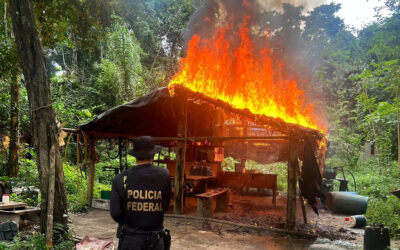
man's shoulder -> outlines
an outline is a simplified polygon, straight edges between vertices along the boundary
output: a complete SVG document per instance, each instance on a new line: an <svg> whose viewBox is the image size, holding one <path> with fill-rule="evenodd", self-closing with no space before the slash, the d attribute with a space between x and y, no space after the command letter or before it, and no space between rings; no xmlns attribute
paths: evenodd
<svg viewBox="0 0 400 250"><path fill-rule="evenodd" d="M127 176L127 170L124 171L116 175L114 178L115 181L118 181L123 179L123 176Z"/></svg>
<svg viewBox="0 0 400 250"><path fill-rule="evenodd" d="M165 168L153 165L152 164L153 169L159 173L159 174L168 175L169 177L169 171Z"/></svg>

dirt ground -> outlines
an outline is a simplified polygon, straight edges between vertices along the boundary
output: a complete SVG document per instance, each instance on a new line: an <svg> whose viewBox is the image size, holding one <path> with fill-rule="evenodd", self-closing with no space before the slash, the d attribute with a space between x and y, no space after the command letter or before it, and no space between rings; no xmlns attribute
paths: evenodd
<svg viewBox="0 0 400 250"><path fill-rule="evenodd" d="M183 220L177 220L166 216L164 226L171 230L172 240L172 244L171 249L187 249L222 250L241 249L245 250L262 249L280 250L303 249L308 249L313 242L309 240L300 239L288 236L262 236L249 234L242 232L230 232L223 230L202 230L190 222ZM74 230L78 237L82 238L87 235L96 237L107 238L113 238L116 248L118 240L115 235L117 226L110 216L108 211L103 210L93 209L89 213L81 214L75 214L71 216L74 226Z"/></svg>
<svg viewBox="0 0 400 250"><path fill-rule="evenodd" d="M201 223L201 219L196 219L196 199L187 197L184 213L186 218L176 218L172 215L166 216L164 226L172 231L172 249L270 249L274 250L297 249L362 249L364 229L352 229L345 225L345 215L337 215L321 209L318 216L309 208L307 207L308 225L304 225L300 205L297 210L296 231L315 236L316 240L307 239L296 237L283 233L276 234L267 232L261 234L240 229L228 229L217 223L212 226ZM272 206L272 197L266 196L232 194L228 213L215 213L213 219L227 221L234 225L241 224L266 228L282 228L284 224L286 211L286 202L285 197L277 196L277 207ZM82 238L87 235L97 237L114 238L114 243L117 247L116 230L117 226L110 216L109 211L93 209L88 213L71 215L75 231L78 237ZM399 241L392 241L392 249L399 249Z"/></svg>

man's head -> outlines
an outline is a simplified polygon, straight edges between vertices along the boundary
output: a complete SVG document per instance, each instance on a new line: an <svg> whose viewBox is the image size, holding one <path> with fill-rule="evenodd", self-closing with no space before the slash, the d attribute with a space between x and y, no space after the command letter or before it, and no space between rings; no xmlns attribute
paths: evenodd
<svg viewBox="0 0 400 250"><path fill-rule="evenodd" d="M156 144L152 137L150 136L143 136L136 138L134 141L134 145L133 150L132 150L128 153L133 156L137 159L138 162L152 162L154 155L160 151L162 147Z"/></svg>

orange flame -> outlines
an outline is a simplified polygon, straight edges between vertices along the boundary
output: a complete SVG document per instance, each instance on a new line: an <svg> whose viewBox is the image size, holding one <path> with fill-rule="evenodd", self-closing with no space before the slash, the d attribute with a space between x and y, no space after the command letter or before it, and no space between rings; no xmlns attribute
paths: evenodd
<svg viewBox="0 0 400 250"><path fill-rule="evenodd" d="M272 51L267 43L262 49L257 49L256 45L250 38L249 17L245 17L236 37L241 41L237 45L233 45L227 39L227 31L231 31L229 25L218 29L212 39L201 38L198 34L193 35L188 45L187 56L181 60L181 67L179 72L174 76L169 85L170 90L175 85L181 85L195 92L199 92L212 98L224 101L239 109L248 109L255 114L261 114L275 118L280 118L286 122L293 123L306 127L322 130L319 126L314 112L313 105L305 103L304 91L298 88L296 80L285 80L283 76L284 64L272 56Z"/></svg>

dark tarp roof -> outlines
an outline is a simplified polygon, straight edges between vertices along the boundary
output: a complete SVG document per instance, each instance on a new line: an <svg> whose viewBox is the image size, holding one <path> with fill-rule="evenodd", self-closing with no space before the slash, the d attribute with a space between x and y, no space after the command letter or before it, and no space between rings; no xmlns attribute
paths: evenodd
<svg viewBox="0 0 400 250"><path fill-rule="evenodd" d="M170 95L167 88L160 88L142 97L127 103L113 108L99 115L93 120L80 126L80 129L88 132L93 131L99 134L112 134L132 136L149 135L156 137L171 137L176 136L177 131L176 118L173 99Z"/></svg>

